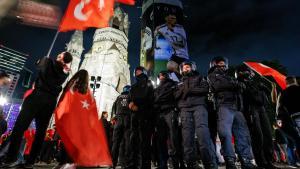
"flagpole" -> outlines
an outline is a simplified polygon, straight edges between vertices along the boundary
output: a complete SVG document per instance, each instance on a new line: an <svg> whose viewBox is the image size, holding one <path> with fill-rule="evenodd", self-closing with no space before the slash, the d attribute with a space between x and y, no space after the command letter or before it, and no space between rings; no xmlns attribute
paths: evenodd
<svg viewBox="0 0 300 169"><path fill-rule="evenodd" d="M55 35L51 45L46 56L48 58L49 58L54 45L59 33L58 29Z"/></svg>
<svg viewBox="0 0 300 169"><path fill-rule="evenodd" d="M272 84L276 82L273 82L265 77L263 76L262 75L263 79L264 79L270 83Z"/></svg>

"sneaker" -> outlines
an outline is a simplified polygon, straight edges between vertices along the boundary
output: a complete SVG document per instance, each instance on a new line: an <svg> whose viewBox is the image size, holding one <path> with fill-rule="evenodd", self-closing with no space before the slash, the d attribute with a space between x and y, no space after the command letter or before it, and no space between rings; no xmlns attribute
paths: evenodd
<svg viewBox="0 0 300 169"><path fill-rule="evenodd" d="M33 164L26 164L26 162L23 166L24 169L33 169Z"/></svg>
<svg viewBox="0 0 300 169"><path fill-rule="evenodd" d="M51 169L59 169L65 164L58 164Z"/></svg>
<svg viewBox="0 0 300 169"><path fill-rule="evenodd" d="M297 169L298 167L292 165L288 165L287 168L290 169Z"/></svg>
<svg viewBox="0 0 300 169"><path fill-rule="evenodd" d="M276 166L271 163L267 164L263 167L266 169L280 169L280 168Z"/></svg>

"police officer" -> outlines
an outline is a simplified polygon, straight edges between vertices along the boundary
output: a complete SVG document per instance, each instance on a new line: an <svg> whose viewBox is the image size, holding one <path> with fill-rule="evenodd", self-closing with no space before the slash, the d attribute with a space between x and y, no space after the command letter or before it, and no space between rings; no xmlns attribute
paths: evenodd
<svg viewBox="0 0 300 169"><path fill-rule="evenodd" d="M119 158L122 159L126 158L128 151L127 149L126 151L126 147L128 147L129 139L130 118L129 101L129 93L131 86L127 85L123 88L123 91L120 96L119 95L113 105L112 111L113 115L113 120L117 121L116 122L114 126L112 142L113 142L112 149L112 153L113 165L114 169L117 166L121 142L126 143L122 145L125 146L125 152L122 152L123 156Z"/></svg>
<svg viewBox="0 0 300 169"><path fill-rule="evenodd" d="M171 79L167 71L161 71L158 76L159 80L159 86L155 89L154 94L154 106L157 113L157 120L156 125L159 144L159 150L163 150L163 149L168 147L167 144L167 140L170 141L168 154L171 159L172 163L174 169L179 169L179 148L180 150L178 139L178 130L177 111L175 111L176 104L174 94L175 88L177 83ZM161 157L160 165L159 169L167 169L167 162L168 158ZM160 156L163 156L163 153L160 153Z"/></svg>
<svg viewBox="0 0 300 169"><path fill-rule="evenodd" d="M202 160L205 168L218 168L216 160L216 154L214 146L210 137L210 133L208 127L208 113L206 107L206 102L207 96L209 89L207 81L196 71L196 66L194 62L184 61L180 67L182 76L182 81L178 84L178 88L175 94L175 97L178 102L178 107L180 110L180 115L182 126L182 133L184 152L184 156L188 169L197 169L201 167L196 163L194 147L194 138L196 133L199 143L199 147Z"/></svg>
<svg viewBox="0 0 300 169"><path fill-rule="evenodd" d="M136 79L136 83L133 84L129 93L129 101L130 99L129 108L131 110L130 147L131 152L130 153L126 168L131 169L141 168L144 169L151 169L151 138L154 128L154 122L155 116L153 113L153 107L154 89L152 83L148 78L147 73L144 67L139 66L134 70L134 75ZM139 168L139 162L141 166Z"/></svg>
<svg viewBox="0 0 300 169"><path fill-rule="evenodd" d="M214 57L210 64L210 72L208 76L209 83L211 84L215 97L216 102L218 110L218 133L221 140L222 146L222 150L223 154L226 164L226 169L236 169L235 162L236 158L232 143L232 134L234 135L237 153L239 156L242 164L242 168L245 169L256 168L251 162L253 158L251 151L251 141L249 131L246 122L245 118L241 112L242 108L241 97L240 93L242 86L238 81L229 75L227 70L228 68L228 62L226 58L220 57Z"/></svg>
<svg viewBox="0 0 300 169"><path fill-rule="evenodd" d="M242 94L243 98L244 111L243 112L247 122L251 136L252 142L253 151L256 163L259 167L267 169L276 169L277 167L272 164L273 150L272 130L271 127L270 122L265 109L265 105L269 104L266 92L269 92L266 86L257 79L255 81L254 76L255 76L254 72L245 65L240 65L236 70L235 74L238 81L244 84L246 88L244 89Z"/></svg>

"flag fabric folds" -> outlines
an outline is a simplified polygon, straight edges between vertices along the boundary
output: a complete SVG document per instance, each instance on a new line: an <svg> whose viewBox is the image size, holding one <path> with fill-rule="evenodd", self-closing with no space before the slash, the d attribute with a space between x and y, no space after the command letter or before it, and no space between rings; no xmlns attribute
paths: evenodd
<svg viewBox="0 0 300 169"><path fill-rule="evenodd" d="M255 62L244 62L244 64L245 64L250 68L262 76L272 76L281 88L284 89L286 88L286 81L285 83L286 76L285 76L276 70L265 65L261 63Z"/></svg>
<svg viewBox="0 0 300 169"><path fill-rule="evenodd" d="M117 2L129 5L134 5L135 3L135 1L133 0L117 0Z"/></svg>
<svg viewBox="0 0 300 169"><path fill-rule="evenodd" d="M89 27L93 27L97 28L108 27L110 18L113 16L114 0L70 0L68 7L62 20L59 27L59 31L62 32L73 30L84 30L88 28Z"/></svg>
<svg viewBox="0 0 300 169"><path fill-rule="evenodd" d="M107 166L112 166L112 162L109 150L104 128L102 122L98 118L96 103L91 94L89 90L86 94L82 94L68 90L64 95L55 111L55 119L57 131L61 138L68 153L73 160L77 165L86 167Z"/></svg>

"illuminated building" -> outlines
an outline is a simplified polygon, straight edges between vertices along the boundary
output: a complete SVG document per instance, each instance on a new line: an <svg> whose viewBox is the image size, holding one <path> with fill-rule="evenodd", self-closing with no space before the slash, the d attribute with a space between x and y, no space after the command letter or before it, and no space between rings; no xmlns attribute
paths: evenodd
<svg viewBox="0 0 300 169"><path fill-rule="evenodd" d="M89 52L85 55L82 63L79 69L85 69L89 72L90 78L90 85L96 99L99 113L99 117L104 110L110 113L114 102L118 95L121 93L124 86L130 84L130 74L128 60L128 54L127 50L128 44L128 29L129 25L128 20L128 16L120 7L116 7L114 13L111 23L111 27L103 28L96 30L93 38L93 44ZM75 32L76 36L74 34L71 41L68 45L68 50L72 48L71 53L76 53L75 57L79 56L83 49L81 44L82 42L82 34L78 32ZM75 61L76 63L72 63L72 71L74 71L77 63L76 58Z"/></svg>

